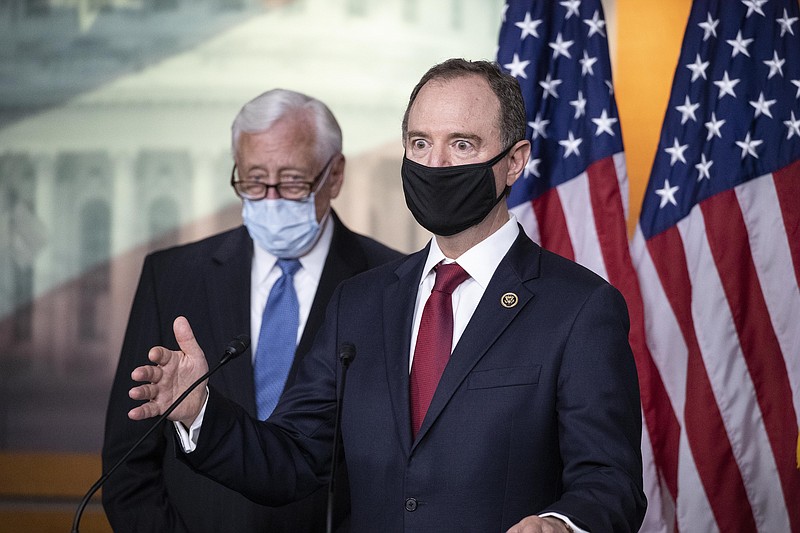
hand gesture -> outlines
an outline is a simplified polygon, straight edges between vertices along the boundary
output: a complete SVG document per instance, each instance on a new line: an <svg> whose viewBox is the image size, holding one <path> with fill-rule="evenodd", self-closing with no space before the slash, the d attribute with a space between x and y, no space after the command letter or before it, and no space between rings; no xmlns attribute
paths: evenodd
<svg viewBox="0 0 800 533"><path fill-rule="evenodd" d="M133 387L129 392L130 399L145 400L145 403L129 411L128 415L131 420L141 420L162 415L176 399L195 381L207 372L208 365L203 352L196 340L187 319L181 316L176 318L173 324L173 329L180 351L173 351L160 346L151 348L148 354L149 360L156 364L137 367L131 374L133 380L147 383ZM192 424L204 405L207 394L205 384L201 384L168 416L170 420L179 421L188 427Z"/></svg>

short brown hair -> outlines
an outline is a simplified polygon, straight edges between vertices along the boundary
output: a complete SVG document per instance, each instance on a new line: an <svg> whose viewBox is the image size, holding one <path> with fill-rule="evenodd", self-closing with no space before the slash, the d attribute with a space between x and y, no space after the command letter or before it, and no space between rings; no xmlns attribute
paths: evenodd
<svg viewBox="0 0 800 533"><path fill-rule="evenodd" d="M402 122L402 133L404 142L408 129L408 121L410 109L422 87L431 80L451 80L470 75L477 75L485 79L498 99L500 106L500 115L498 119L498 127L501 133L501 142L504 147L510 146L514 143L525 138L526 118L524 103L520 87L515 77L503 72L497 63L482 60L472 61L459 58L452 58L433 66L426 72L412 91Z"/></svg>

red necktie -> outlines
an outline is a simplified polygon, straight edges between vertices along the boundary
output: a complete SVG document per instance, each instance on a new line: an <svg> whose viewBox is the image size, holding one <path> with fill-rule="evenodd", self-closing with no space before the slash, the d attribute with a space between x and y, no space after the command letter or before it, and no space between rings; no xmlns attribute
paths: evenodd
<svg viewBox="0 0 800 533"><path fill-rule="evenodd" d="M410 392L412 431L415 438L424 418L442 374L451 354L453 334L453 313L451 295L455 288L470 277L457 263L437 264L435 284L423 310L415 348L410 379Z"/></svg>

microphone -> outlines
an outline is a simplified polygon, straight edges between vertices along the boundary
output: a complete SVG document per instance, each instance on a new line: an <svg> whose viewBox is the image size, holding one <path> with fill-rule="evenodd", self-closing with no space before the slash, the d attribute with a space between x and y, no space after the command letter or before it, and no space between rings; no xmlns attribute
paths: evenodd
<svg viewBox="0 0 800 533"><path fill-rule="evenodd" d="M355 359L356 353L356 348L352 343L346 342L340 345L338 358L342 365L341 386L338 392L336 406L336 414L332 456L332 463L328 489L327 507L326 528L326 533L332 533L335 481L339 452L339 443L341 432L341 416L346 380L347 371L351 362Z"/></svg>
<svg viewBox="0 0 800 533"><path fill-rule="evenodd" d="M79 526L82 514L89 501L96 491L100 488L116 469L122 465L131 454L177 407L198 385L208 378L224 365L248 349L250 342L250 336L242 334L237 336L227 344L222 357L218 364L207 372L188 387L135 443L110 470L99 478L84 496L77 509L73 520L72 533L79 533Z"/></svg>

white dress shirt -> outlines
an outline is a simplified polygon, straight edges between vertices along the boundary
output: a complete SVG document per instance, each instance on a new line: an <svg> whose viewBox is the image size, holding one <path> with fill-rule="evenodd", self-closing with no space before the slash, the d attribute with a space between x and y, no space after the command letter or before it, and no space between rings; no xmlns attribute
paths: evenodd
<svg viewBox="0 0 800 533"><path fill-rule="evenodd" d="M453 343L451 351L456 345L478 305L495 271L517 237L519 232L516 218L511 214L509 221L490 236L468 250L454 261L446 257L439 247L436 238L432 239L428 255L418 289L409 352L409 373L412 364L423 308L432 291L435 280L434 267L441 262L449 263L456 262L471 276L454 290L451 297L454 316Z"/></svg>

